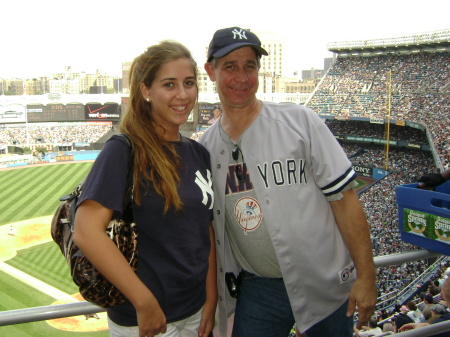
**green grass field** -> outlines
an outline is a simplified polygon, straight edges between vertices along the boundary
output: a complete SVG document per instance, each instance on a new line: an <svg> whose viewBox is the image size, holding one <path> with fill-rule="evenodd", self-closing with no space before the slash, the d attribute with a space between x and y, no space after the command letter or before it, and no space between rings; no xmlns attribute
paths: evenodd
<svg viewBox="0 0 450 337"><path fill-rule="evenodd" d="M0 226L15 222L54 214L59 202L58 198L66 194L75 187L88 172L93 163L78 163L74 164L53 165L25 168L0 172ZM19 269L69 294L77 293L77 288L70 278L68 266L57 245L53 242L50 242L19 251L16 257L5 262ZM18 309L51 305L53 298L39 291L4 273L0 273L0 311L14 310ZM80 336L105 337L110 335L107 331L93 332L70 332L62 331L52 327L45 322L35 322L23 324L0 327L0 337L59 337Z"/></svg>
<svg viewBox="0 0 450 337"><path fill-rule="evenodd" d="M0 172L0 225L53 214L59 202L58 198L66 194L76 186L87 173L93 163L78 163L77 164L51 165L19 169Z"/></svg>
<svg viewBox="0 0 450 337"><path fill-rule="evenodd" d="M356 182L359 184L354 188L357 189L364 186L365 184L366 186L366 183L359 179L356 179Z"/></svg>
<svg viewBox="0 0 450 337"><path fill-rule="evenodd" d="M8 264L18 269L25 271L30 275L60 290L69 294L74 294L78 291L77 287L69 276L70 271L66 261L63 256L58 246L53 242L49 242L41 245L18 251L17 257L5 262Z"/></svg>

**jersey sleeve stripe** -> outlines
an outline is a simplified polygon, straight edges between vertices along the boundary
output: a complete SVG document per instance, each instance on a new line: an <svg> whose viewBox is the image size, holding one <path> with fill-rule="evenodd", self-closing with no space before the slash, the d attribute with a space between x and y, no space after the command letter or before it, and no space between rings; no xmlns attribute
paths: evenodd
<svg viewBox="0 0 450 337"><path fill-rule="evenodd" d="M324 187L321 188L321 189L325 196L329 196L340 192L353 180L356 178L356 173L351 166L347 171L333 182Z"/></svg>

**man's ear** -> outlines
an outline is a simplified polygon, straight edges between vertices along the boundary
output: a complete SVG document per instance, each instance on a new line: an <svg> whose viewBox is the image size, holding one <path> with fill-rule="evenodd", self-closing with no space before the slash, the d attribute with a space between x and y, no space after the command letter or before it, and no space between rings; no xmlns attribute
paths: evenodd
<svg viewBox="0 0 450 337"><path fill-rule="evenodd" d="M215 76L214 67L212 63L211 62L207 62L206 64L205 62L204 68L208 75L211 81L215 82L216 81Z"/></svg>

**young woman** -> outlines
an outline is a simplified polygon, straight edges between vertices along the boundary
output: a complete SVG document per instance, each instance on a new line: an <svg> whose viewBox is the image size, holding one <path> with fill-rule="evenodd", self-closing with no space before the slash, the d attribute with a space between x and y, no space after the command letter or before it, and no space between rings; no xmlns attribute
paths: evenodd
<svg viewBox="0 0 450 337"><path fill-rule="evenodd" d="M112 282L128 299L126 303L108 308L109 331L112 337L126 336L149 337L160 334L172 337L195 336L208 336L214 325L214 317L217 298L214 235L211 225L213 197L209 154L201 144L180 135L179 128L187 119L197 100L197 67L189 51L181 44L171 41L165 41L150 47L133 61L130 71L130 95L127 111L120 125L120 131L130 136L134 146L134 215L138 230L138 270L135 274L117 248L105 234L105 230L111 219L120 215L125 191L128 161L131 150L120 136L113 136L107 143L95 162L86 182L80 199L75 221L75 242L102 274Z"/></svg>

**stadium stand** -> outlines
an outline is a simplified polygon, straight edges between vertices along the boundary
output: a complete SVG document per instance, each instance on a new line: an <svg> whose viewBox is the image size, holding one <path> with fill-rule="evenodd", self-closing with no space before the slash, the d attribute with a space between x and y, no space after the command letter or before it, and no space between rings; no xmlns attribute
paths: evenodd
<svg viewBox="0 0 450 337"><path fill-rule="evenodd" d="M80 126L45 126L41 125L37 126L29 124L28 128L22 127L8 127L0 130L0 145L8 145L13 144L22 145L22 146L27 144L27 136L28 138L28 142L35 143L71 143L75 142L86 143L90 143L98 141L102 136L111 130L111 126L107 125L92 125L88 124Z"/></svg>
<svg viewBox="0 0 450 337"><path fill-rule="evenodd" d="M431 151L411 150L399 147L391 147L389 151L389 175L372 186L359 196L370 222L374 256L378 256L415 250L420 248L402 241L400 237L395 196L395 190L398 185L413 183L424 173L437 171L436 166L448 167L450 156L450 117L449 100L450 78L448 67L450 56L449 52L435 53L422 53L402 55L395 54L338 58L307 105L320 115L328 116L326 123L338 139L343 139L347 135L384 139L386 126L351 120L355 117L377 118L384 119L388 115L387 92L387 75L390 70L392 77L392 93L390 115L393 119L421 124L425 127L426 132L403 126L391 125L390 139L421 144L432 142L440 163L435 162ZM419 293L423 291L429 292L432 282L448 276L444 273L448 270L448 256L438 260L423 260L396 266L378 268L377 285L379 295L376 315L381 327L400 311L400 307L410 300L420 304ZM386 159L384 146L366 143L348 143L341 143L344 149L354 164L372 167L384 167ZM436 295L435 302L439 301L440 295Z"/></svg>
<svg viewBox="0 0 450 337"><path fill-rule="evenodd" d="M337 117L372 117L384 118L387 114L387 91L388 85L387 81L388 73L391 72L391 85L392 91L390 115L394 119L410 121L424 125L433 139L433 143L444 167L450 165L450 145L449 141L450 121L449 105L450 77L448 66L450 62L450 52L421 52L416 54L402 55L392 54L363 57L351 56L343 58L338 58L307 105L319 114L332 114Z"/></svg>

